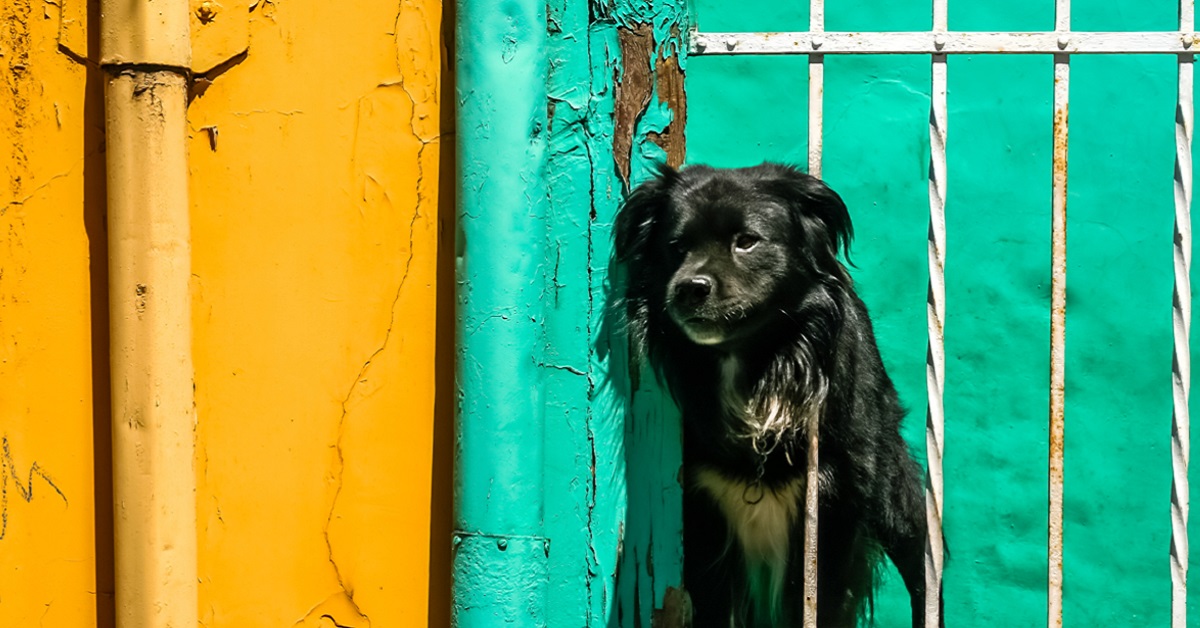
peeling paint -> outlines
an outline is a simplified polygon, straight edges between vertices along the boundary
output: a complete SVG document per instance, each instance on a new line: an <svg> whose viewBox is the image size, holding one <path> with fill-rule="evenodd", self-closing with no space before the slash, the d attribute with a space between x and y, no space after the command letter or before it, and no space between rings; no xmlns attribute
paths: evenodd
<svg viewBox="0 0 1200 628"><path fill-rule="evenodd" d="M29 158L26 152L30 124L29 117L32 112L30 108L34 78L32 74L31 61L32 36L30 26L33 2L19 1L14 3L7 3L0 16L3 25L0 29L0 50L4 51L5 71L0 73L0 82L7 94L12 115L7 152L11 163L8 181L8 193L13 198L20 198L24 180L29 176Z"/></svg>
<svg viewBox="0 0 1200 628"><path fill-rule="evenodd" d="M687 101L684 86L684 73L679 56L662 57L664 51L660 47L656 67L656 94L659 105L668 108L672 114L670 120L661 131L647 130L647 137L664 151L668 165L677 168L682 166L686 152L686 140L684 131L687 123Z"/></svg>
<svg viewBox="0 0 1200 628"><path fill-rule="evenodd" d="M663 598L662 607L654 610L652 614L651 628L689 628L692 623L692 608L690 598L686 592L681 589L673 587L668 587Z"/></svg>
<svg viewBox="0 0 1200 628"><path fill-rule="evenodd" d="M615 132L613 150L618 170L626 187L630 186L634 160L643 163L660 159L675 168L682 165L686 151L686 144L683 130L686 124L686 93L684 89L684 59L678 55L681 38L678 23L665 30L666 39L656 39L660 30L649 22L634 22L629 26L618 27L617 34L623 66L621 73L615 80ZM656 97L656 106L651 106L651 95ZM648 144L657 148L647 152Z"/></svg>
<svg viewBox="0 0 1200 628"><path fill-rule="evenodd" d="M623 67L621 75L615 85L613 150L618 170L626 187L630 185L630 161L637 122L649 104L654 84L651 62L654 48L653 29L650 24L640 23L630 28L618 28L618 39Z"/></svg>
<svg viewBox="0 0 1200 628"><path fill-rule="evenodd" d="M634 369L622 335L608 318L612 310L609 270L611 223L624 189L644 175L654 159L683 160L682 124L671 127L672 120L682 120L682 72L670 69L685 16L670 14L672 3L585 3L557 0L547 3L550 67L548 98L550 159L547 166L550 203L544 242L544 295L554 306L545 313L545 389L552 418L546 422L547 534L555 539L556 552L550 557L549 625L628 626L650 626L653 611L665 602L666 587L681 585L679 487L673 480L676 464L661 473L661 461L679 457L678 431L669 411L657 407L663 396L629 383ZM589 356L586 369L577 363L582 355Z"/></svg>

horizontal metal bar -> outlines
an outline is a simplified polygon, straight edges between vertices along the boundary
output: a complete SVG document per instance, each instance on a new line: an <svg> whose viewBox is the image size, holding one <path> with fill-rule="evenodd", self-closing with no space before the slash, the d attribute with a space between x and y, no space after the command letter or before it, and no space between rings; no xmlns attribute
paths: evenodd
<svg viewBox="0 0 1200 628"><path fill-rule="evenodd" d="M1179 31L1141 32L930 32L694 32L691 36L691 52L698 55L725 54L1066 54L1188 54L1200 48L1200 33Z"/></svg>

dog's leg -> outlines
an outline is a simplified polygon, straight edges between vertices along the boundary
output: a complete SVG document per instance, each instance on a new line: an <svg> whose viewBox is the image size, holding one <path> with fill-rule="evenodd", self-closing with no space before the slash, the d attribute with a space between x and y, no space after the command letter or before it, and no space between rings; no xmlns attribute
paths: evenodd
<svg viewBox="0 0 1200 628"><path fill-rule="evenodd" d="M913 628L922 628L925 624L925 573L924 554L927 531L926 514L919 467L908 455L902 443L896 454L897 459L886 467L894 470L872 507L873 520L878 537L885 551L899 572L909 593L912 609ZM939 608L941 605L941 592L939 591Z"/></svg>
<svg viewBox="0 0 1200 628"><path fill-rule="evenodd" d="M819 628L855 628L864 603L871 593L873 569L869 543L859 522L845 512L823 508L820 513L818 547L818 595L817 616ZM802 569L803 551L796 556L796 565ZM800 626L799 613L796 617L795 625ZM802 602L795 607L802 611Z"/></svg>
<svg viewBox="0 0 1200 628"><path fill-rule="evenodd" d="M727 525L719 510L705 495L691 493L684 496L684 520L687 524L684 531L684 584L692 601L693 615L693 628L728 628L741 625L741 620L734 617L735 607L733 596L743 588L735 574L740 574L742 559L736 543L729 543Z"/></svg>

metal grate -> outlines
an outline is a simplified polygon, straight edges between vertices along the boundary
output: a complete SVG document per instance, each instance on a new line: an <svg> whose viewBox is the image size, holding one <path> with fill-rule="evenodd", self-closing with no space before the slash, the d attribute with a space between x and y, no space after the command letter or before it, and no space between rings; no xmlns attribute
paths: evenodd
<svg viewBox="0 0 1200 628"><path fill-rule="evenodd" d="M942 587L943 551L942 541L944 424L943 418L946 210L947 73L946 54L1051 54L1055 60L1052 187L1051 358L1049 426L1048 626L1062 626L1063 484L1066 281L1066 199L1070 57L1076 54L1175 54L1178 59L1176 135L1173 322L1174 326L1171 521L1172 628L1186 628L1188 486L1191 293L1190 289L1193 98L1193 48L1200 47L1200 33L1195 33L1194 0L1179 0L1179 31L1141 32L1072 32L1070 28L1070 0L1055 0L1055 30L1051 32L949 32L946 0L933 0L933 29L926 32L824 32L824 0L810 0L810 27L808 32L693 32L690 37L691 55L807 55L809 60L809 172L815 176L821 175L824 57L828 54L930 54L932 67L929 184L930 219L928 240L929 258L927 382L928 399L926 508L929 531L926 547L926 626L937 628L940 620L939 597ZM810 490L806 496L805 603L804 627L816 627L816 494ZM807 470L812 488L817 459L815 436Z"/></svg>

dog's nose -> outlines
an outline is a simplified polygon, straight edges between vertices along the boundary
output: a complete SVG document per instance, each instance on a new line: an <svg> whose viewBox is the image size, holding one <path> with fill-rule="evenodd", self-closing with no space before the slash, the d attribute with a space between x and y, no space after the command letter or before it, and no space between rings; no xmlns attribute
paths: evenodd
<svg viewBox="0 0 1200 628"><path fill-rule="evenodd" d="M712 280L708 277L702 275L689 278L681 282L676 289L676 297L682 305L697 305L703 301L712 291Z"/></svg>

